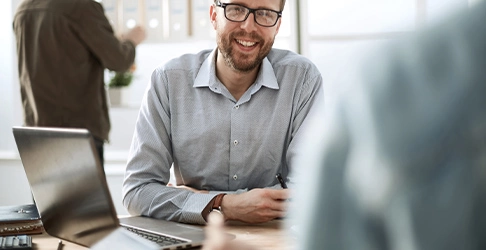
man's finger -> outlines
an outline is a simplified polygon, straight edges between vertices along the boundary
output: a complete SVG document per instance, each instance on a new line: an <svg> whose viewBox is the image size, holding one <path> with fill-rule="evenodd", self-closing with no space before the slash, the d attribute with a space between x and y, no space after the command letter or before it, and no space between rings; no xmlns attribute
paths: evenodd
<svg viewBox="0 0 486 250"><path fill-rule="evenodd" d="M208 215L208 223L206 229L206 233L207 237L204 243L203 250L223 250L226 244L226 240L224 230L224 219L222 215L218 213L213 212Z"/></svg>

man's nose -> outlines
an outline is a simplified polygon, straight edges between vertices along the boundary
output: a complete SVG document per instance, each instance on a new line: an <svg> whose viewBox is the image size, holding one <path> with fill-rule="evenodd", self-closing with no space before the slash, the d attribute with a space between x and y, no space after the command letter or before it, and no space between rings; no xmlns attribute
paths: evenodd
<svg viewBox="0 0 486 250"><path fill-rule="evenodd" d="M256 30L256 29L258 25L255 21L255 14L250 12L246 20L242 22L241 23L240 27L245 30L250 31Z"/></svg>

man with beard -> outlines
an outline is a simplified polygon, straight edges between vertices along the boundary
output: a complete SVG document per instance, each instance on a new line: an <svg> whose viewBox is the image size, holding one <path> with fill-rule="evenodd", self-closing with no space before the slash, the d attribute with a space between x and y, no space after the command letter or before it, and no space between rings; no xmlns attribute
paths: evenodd
<svg viewBox="0 0 486 250"><path fill-rule="evenodd" d="M238 220L250 223L259 223L285 216L289 191L281 188L275 176L279 173L286 179L292 169L291 162L297 153L296 145L317 103L323 101L322 78L317 68L307 59L290 51L271 49L279 29L285 0L248 0L226 1L216 1L210 7L210 20L217 33L217 48L179 57L158 68L153 72L150 85L144 97L134 134L123 185L123 202L130 213L186 223L204 224L208 213L213 210L223 212L225 220ZM171 165L174 171L176 183L169 184Z"/></svg>

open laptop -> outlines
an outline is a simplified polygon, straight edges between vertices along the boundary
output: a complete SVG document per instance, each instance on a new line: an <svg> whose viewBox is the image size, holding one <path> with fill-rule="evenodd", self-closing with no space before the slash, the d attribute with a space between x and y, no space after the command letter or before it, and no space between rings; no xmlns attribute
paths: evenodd
<svg viewBox="0 0 486 250"><path fill-rule="evenodd" d="M202 228L185 224L139 216L118 219L111 197L106 180L104 171L99 159L91 134L85 129L74 129L35 127L14 127L13 132L25 172L45 229L49 235L90 248L97 245L103 245L98 249L122 249L111 244L121 245L125 249L134 248L141 249L140 244L145 244L145 249L179 249L201 246L204 239L204 232ZM153 243L142 238L158 241L159 236L174 238L172 243L161 243L155 248ZM141 237L135 236L132 232L146 235Z"/></svg>

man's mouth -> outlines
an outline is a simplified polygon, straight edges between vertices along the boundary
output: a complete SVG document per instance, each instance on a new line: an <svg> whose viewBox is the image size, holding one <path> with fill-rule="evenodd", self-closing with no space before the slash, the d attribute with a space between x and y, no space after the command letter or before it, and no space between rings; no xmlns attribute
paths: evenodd
<svg viewBox="0 0 486 250"><path fill-rule="evenodd" d="M251 47L255 45L257 43L255 42L245 41L237 39L236 40L237 42L242 45L246 47Z"/></svg>

